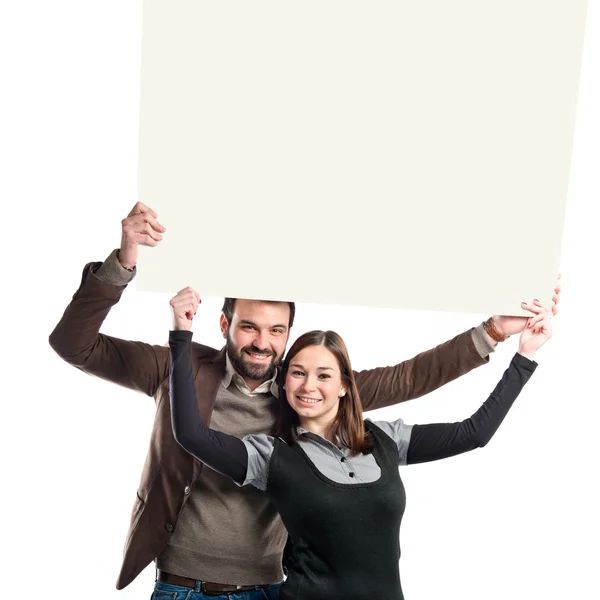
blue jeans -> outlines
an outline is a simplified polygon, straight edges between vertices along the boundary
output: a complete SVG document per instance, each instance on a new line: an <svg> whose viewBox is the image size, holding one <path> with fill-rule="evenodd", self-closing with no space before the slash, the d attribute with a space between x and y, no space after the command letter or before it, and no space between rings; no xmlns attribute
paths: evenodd
<svg viewBox="0 0 600 600"><path fill-rule="evenodd" d="M186 587L176 586L156 581L154 591L150 600L277 600L279 596L279 590L281 583L272 585L258 586L253 590L238 592L227 593L219 595L208 595L200 591L200 583L197 581L195 589Z"/></svg>

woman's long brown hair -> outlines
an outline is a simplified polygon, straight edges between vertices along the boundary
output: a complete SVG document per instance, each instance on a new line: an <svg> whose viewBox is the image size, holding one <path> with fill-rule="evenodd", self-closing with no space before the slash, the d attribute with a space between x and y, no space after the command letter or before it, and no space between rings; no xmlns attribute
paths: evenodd
<svg viewBox="0 0 600 600"><path fill-rule="evenodd" d="M279 392L280 408L276 426L276 435L290 443L292 439L292 427L299 424L298 415L289 405L284 385L290 362L300 351L309 346L325 346L335 357L341 372L341 379L347 390L345 395L341 397L337 414L332 429L333 438L351 450L352 454L369 453L373 451L373 441L370 435L365 435L362 408L347 349L343 339L334 331L314 330L301 335L294 343L287 353L280 370L279 379Z"/></svg>

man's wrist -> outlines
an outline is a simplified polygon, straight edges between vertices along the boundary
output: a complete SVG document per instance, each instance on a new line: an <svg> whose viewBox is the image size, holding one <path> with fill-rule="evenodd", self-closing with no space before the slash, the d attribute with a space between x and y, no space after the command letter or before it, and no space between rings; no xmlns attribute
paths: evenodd
<svg viewBox="0 0 600 600"><path fill-rule="evenodd" d="M118 286L125 286L131 282L135 276L136 272L135 268L130 271L124 268L120 263L117 258L118 249L114 249L111 253L95 272L96 277L105 283Z"/></svg>
<svg viewBox="0 0 600 600"><path fill-rule="evenodd" d="M471 333L475 347L479 355L483 358L487 358L490 354L494 352L497 344L485 331L483 327L483 323L481 323L474 328Z"/></svg>
<svg viewBox="0 0 600 600"><path fill-rule="evenodd" d="M506 340L509 336L505 335L502 329L500 322L500 316L494 315L486 320L483 324L483 328L490 338L496 342L502 342Z"/></svg>
<svg viewBox="0 0 600 600"><path fill-rule="evenodd" d="M136 267L134 263L131 267L121 261L120 254L120 250L118 249L116 253L116 256L117 260L122 268L129 272L134 272Z"/></svg>

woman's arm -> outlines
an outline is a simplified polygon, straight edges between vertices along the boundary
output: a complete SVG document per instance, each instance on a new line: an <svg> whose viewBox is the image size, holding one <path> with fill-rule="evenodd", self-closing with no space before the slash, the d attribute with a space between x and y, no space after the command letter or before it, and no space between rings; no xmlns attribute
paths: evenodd
<svg viewBox="0 0 600 600"><path fill-rule="evenodd" d="M202 420L199 413L193 375L191 345L192 331L170 331L169 339L170 351L170 397L172 428L175 439L186 451L214 470L233 479L236 483L241 484L245 481L248 468L248 452L243 441L236 437L210 429Z"/></svg>
<svg viewBox="0 0 600 600"><path fill-rule="evenodd" d="M484 404L468 419L457 423L414 425L411 432L407 456L407 464L412 464L437 460L463 453L486 445L497 430L522 389L537 367L537 363L517 353L504 373L502 378Z"/></svg>
<svg viewBox="0 0 600 600"><path fill-rule="evenodd" d="M400 464L410 464L437 460L485 446L497 430L522 389L537 367L534 358L536 353L552 336L551 312L535 299L530 306L523 303L523 307L533 313L520 337L518 353L514 356L508 368L490 396L477 412L463 422L420 425L405 425L401 419L394 422L376 422L394 441L398 448Z"/></svg>

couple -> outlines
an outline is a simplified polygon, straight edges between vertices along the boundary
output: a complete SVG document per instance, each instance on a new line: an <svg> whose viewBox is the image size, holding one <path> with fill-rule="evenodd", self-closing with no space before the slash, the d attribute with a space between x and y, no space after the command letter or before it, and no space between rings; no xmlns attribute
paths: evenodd
<svg viewBox="0 0 600 600"><path fill-rule="evenodd" d="M397 466L441 459L484 446L490 440L537 365L533 360L537 350L552 336L549 312L535 299L531 310L533 314L520 337L519 348L494 391L475 414L459 423L408 426L400 419L394 422L363 421L361 403L347 350L341 337L333 331L311 331L298 337L286 355L278 379L279 409L274 435L248 434L242 439L208 427L200 416L194 383L191 323L198 307L199 295L188 287L172 299L174 329L168 337L171 351L170 392L172 425L175 438L182 447L215 471L227 476L240 486L251 485L265 493L279 512L292 541L287 578L280 590L280 600L342 600L376 598L398 600L403 598L399 575L399 531L406 499ZM251 346L236 357L251 371L271 360L271 356Z"/></svg>
<svg viewBox="0 0 600 600"><path fill-rule="evenodd" d="M153 397L156 405L156 415L147 456L132 512L117 589L123 589L153 560L158 570L154 598L184 598L192 590L200 590L193 598L226 598L235 593L239 599L275 598L283 575L281 556L288 535L272 502L253 486L238 486L228 477L204 467L175 441L171 427L169 370L171 363L169 348L100 334L102 323L136 273L138 245L157 246L166 230L152 210L138 202L121 224L122 244L102 263L88 263L83 270L82 282L50 337L50 344L65 361L81 370ZM282 358L294 317L294 305L226 299L220 324L227 345L221 351L199 344L192 344L192 366L201 419L215 429L240 438L253 434L272 434L281 397L272 366ZM487 362L497 343L524 330L527 318L496 316L428 351L396 365L353 373L356 388L363 410L371 410L422 396ZM347 459L353 470L341 470L366 482L378 479L377 462L367 452L365 457ZM321 467L315 436L300 431L300 436L310 442L304 451ZM257 438L255 456L267 463L269 448L262 448ZM552 311L555 315L561 289L557 286ZM245 369L252 352L258 364ZM376 428L370 438L387 439ZM295 566L293 560L287 563L289 578ZM524 306L536 314L535 305ZM417 434L413 426L409 442ZM326 444L320 456L330 451Z"/></svg>

